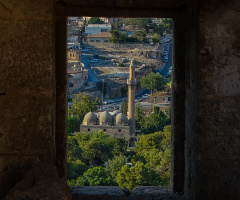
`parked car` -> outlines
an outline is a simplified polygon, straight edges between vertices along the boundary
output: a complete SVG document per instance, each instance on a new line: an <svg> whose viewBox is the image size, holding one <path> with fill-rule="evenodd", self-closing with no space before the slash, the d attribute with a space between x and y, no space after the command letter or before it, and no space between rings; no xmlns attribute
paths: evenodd
<svg viewBox="0 0 240 200"><path fill-rule="evenodd" d="M94 51L95 49L91 47L88 47L86 48L90 51Z"/></svg>
<svg viewBox="0 0 240 200"><path fill-rule="evenodd" d="M89 62L91 63L98 63L99 61L94 59Z"/></svg>
<svg viewBox="0 0 240 200"><path fill-rule="evenodd" d="M99 59L99 56L96 54L94 54L93 57L97 59Z"/></svg>
<svg viewBox="0 0 240 200"><path fill-rule="evenodd" d="M81 52L88 52L90 50L86 49L82 49Z"/></svg>
<svg viewBox="0 0 240 200"><path fill-rule="evenodd" d="M163 61L163 62L167 63L168 62L168 58L164 58Z"/></svg>

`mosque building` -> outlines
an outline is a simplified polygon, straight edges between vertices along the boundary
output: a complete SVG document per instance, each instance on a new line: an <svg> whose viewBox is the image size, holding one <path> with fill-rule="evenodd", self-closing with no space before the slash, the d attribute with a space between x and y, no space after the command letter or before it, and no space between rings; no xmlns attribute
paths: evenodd
<svg viewBox="0 0 240 200"><path fill-rule="evenodd" d="M80 132L87 132L85 133L96 132L102 129L107 134L116 138L125 138L128 142L128 146L131 147L135 147L134 142L139 140L139 135L135 135L135 89L136 85L135 72L135 68L132 61L130 65L130 69L129 78L127 81L128 87L128 117L124 114L119 111L110 112L106 111L99 113L90 112L86 114L82 123L80 126Z"/></svg>

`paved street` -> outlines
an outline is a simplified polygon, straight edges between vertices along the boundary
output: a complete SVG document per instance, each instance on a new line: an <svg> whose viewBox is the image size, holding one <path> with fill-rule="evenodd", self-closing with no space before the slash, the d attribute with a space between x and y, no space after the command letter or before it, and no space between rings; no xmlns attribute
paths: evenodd
<svg viewBox="0 0 240 200"><path fill-rule="evenodd" d="M91 82L98 82L99 80L98 76L96 75L92 69L90 69L88 60L86 55L84 54L82 54L82 62L84 63L85 69L88 69L88 81Z"/></svg>

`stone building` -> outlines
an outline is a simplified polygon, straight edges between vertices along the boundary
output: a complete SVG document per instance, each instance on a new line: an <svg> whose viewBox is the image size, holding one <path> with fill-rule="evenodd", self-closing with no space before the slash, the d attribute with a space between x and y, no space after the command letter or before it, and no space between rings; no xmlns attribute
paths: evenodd
<svg viewBox="0 0 240 200"><path fill-rule="evenodd" d="M174 198L174 192L182 192L187 200L234 200L240 199L240 138L239 134L240 126L240 83L239 79L240 47L239 37L240 33L240 0L220 0L216 1L202 0L117 0L113 1L99 0L84 1L74 0L47 0L39 1L1 0L0 11L0 108L0 199L20 199L58 199L62 200L79 199L145 199L179 199L179 197ZM173 39L172 104L172 135L171 188L170 192L164 189L154 193L149 189L135 190L128 196L116 187L111 188L116 193L110 193L111 187L101 194L96 192L96 188L88 187L77 188L71 193L65 179L66 172L67 110L66 31L67 16L89 16L122 17L155 17L159 18L172 17L174 22ZM83 189L85 193L78 193ZM155 192L159 187L154 187Z"/></svg>
<svg viewBox="0 0 240 200"><path fill-rule="evenodd" d="M102 33L98 33L92 34L87 36L87 40L88 44L95 46L93 45L99 45L104 46L104 44L109 43L109 39L111 38L111 33L107 32L100 32Z"/></svg>
<svg viewBox="0 0 240 200"><path fill-rule="evenodd" d="M125 138L128 142L128 147L135 147L134 141L139 141L139 135L135 135L135 90L136 84L135 73L135 69L133 61L132 60L129 70L128 89L129 87L128 96L128 119L125 114L116 112L112 112L112 114L108 113L110 112L105 111L101 113L96 113L90 112L85 115L83 122L80 126L80 132L84 132L88 133L95 132L102 130L107 134L116 138Z"/></svg>
<svg viewBox="0 0 240 200"><path fill-rule="evenodd" d="M134 141L137 141L139 138L139 136L135 136L135 134L131 135L130 133L130 129L129 122L127 116L122 113L114 112L110 113L106 111L99 113L90 112L85 115L83 122L80 126L80 132L88 133L95 132L102 130L108 135L112 136L115 138L125 138L128 142L128 146L130 147L134 147Z"/></svg>

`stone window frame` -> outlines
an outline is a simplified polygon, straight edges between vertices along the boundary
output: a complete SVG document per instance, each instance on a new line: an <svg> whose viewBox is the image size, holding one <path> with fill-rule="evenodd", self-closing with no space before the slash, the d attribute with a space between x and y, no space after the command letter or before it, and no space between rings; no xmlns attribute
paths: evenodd
<svg viewBox="0 0 240 200"><path fill-rule="evenodd" d="M101 6L97 7L96 5L84 6L74 5L74 3L57 2L55 6L55 51L55 79L54 84L56 89L55 93L56 97L55 106L56 113L55 117L56 151L56 166L60 175L64 177L66 174L66 151L67 129L67 66L66 45L63 41L67 41L67 33L66 29L68 16L93 16L116 17L152 17L173 18L174 24L173 48L172 93L172 125L171 148L171 177L170 184L173 192L184 192L185 166L185 159L184 155L185 149L185 98L185 86L187 82L185 79L185 74L187 66L185 65L186 61L185 55L187 30L184 18L185 7L160 9L156 8L142 8L126 5L126 7L121 7L113 6L109 8L108 6Z"/></svg>

